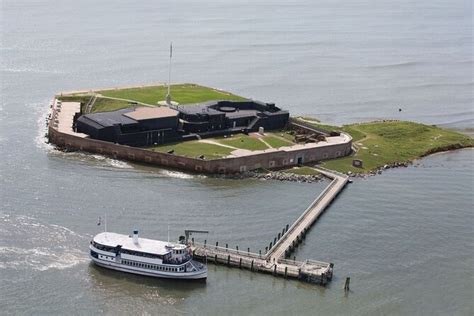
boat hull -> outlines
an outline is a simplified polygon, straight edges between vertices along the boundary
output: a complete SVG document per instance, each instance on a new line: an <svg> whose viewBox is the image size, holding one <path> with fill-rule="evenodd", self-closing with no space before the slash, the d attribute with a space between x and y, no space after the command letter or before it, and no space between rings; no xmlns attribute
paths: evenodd
<svg viewBox="0 0 474 316"><path fill-rule="evenodd" d="M129 273L146 276L160 278L172 279L193 280L205 280L207 277L207 269L191 272L180 272L175 273L159 271L150 271L146 269L131 267L123 265L119 263L107 261L95 258L91 256L90 257L94 264L105 268L119 271Z"/></svg>

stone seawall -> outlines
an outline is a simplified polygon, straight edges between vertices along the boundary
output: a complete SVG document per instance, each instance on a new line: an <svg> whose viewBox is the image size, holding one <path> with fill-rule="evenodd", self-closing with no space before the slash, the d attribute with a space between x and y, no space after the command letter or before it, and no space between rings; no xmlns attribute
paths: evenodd
<svg viewBox="0 0 474 316"><path fill-rule="evenodd" d="M48 131L48 135L50 142L58 146L76 149L83 151L105 155L118 159L151 164L199 173L216 174L227 174L245 172L261 168L268 169L282 168L295 166L302 163L307 163L347 156L351 153L352 139L349 135L345 135L344 141L339 143L331 143L317 147L286 150L282 149L273 151L257 153L253 155L249 155L211 160L205 160L152 151L140 148L123 145L92 139L88 137L80 136L72 131L61 131L58 127L58 112L53 106L52 111L52 119L49 124Z"/></svg>

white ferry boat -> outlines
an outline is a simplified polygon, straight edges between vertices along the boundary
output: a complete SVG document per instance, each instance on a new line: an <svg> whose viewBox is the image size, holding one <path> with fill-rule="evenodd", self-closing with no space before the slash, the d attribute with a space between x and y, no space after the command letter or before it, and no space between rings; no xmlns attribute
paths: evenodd
<svg viewBox="0 0 474 316"><path fill-rule="evenodd" d="M111 269L148 276L177 279L207 279L207 266L193 260L189 247L182 243L174 244L167 242L142 238L138 238L138 232L136 229L131 236L109 232L103 232L96 235L90 243L90 256L94 263L100 266Z"/></svg>

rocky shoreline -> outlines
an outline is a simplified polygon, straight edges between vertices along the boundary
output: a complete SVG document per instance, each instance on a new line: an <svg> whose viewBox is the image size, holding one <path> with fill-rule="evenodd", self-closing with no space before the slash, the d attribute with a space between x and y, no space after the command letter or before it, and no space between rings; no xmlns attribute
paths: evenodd
<svg viewBox="0 0 474 316"><path fill-rule="evenodd" d="M365 177L373 176L379 174L383 174L381 173L385 170L396 168L405 167L405 168L412 164L412 162L395 162L397 163L387 164L374 170L372 170L366 173L355 173L351 171L344 173L350 177L367 178Z"/></svg>
<svg viewBox="0 0 474 316"><path fill-rule="evenodd" d="M321 181L324 177L321 175L301 175L287 172L273 171L264 172L248 171L248 172L230 175L226 177L234 179L255 178L264 181L268 180L287 181L291 182L310 183Z"/></svg>

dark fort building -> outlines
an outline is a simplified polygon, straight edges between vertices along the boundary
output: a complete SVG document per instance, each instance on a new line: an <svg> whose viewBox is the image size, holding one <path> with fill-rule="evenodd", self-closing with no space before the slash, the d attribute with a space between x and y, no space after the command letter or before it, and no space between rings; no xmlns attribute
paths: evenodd
<svg viewBox="0 0 474 316"><path fill-rule="evenodd" d="M266 130L272 130L284 128L288 124L289 112L282 110L271 103L264 103L256 101L214 101L205 103L170 107L141 107L134 109L127 109L110 112L81 115L76 122L76 131L88 134L91 138L133 146L149 146L155 144L161 144L176 141L224 135L239 132L253 132L262 127Z"/></svg>

